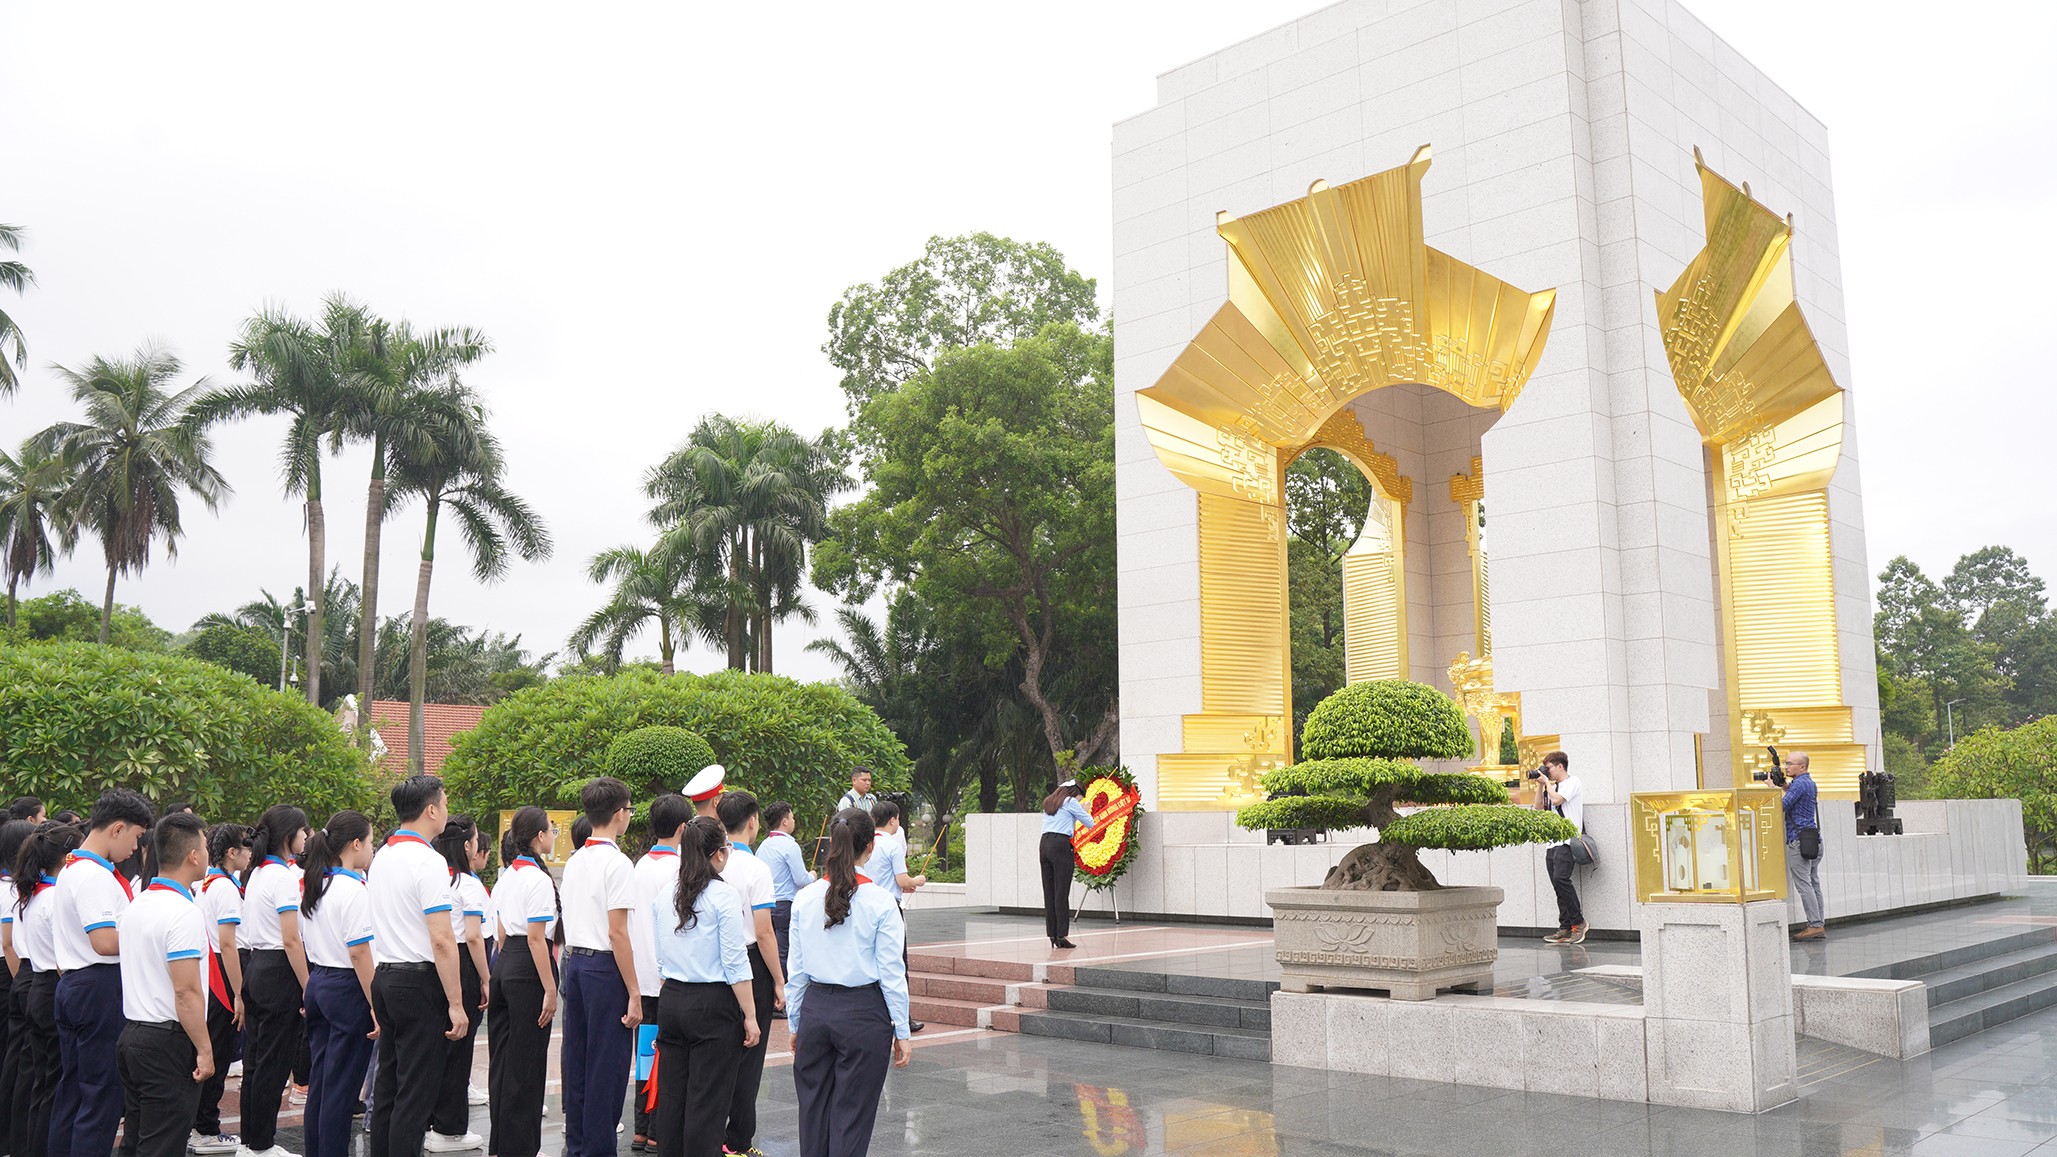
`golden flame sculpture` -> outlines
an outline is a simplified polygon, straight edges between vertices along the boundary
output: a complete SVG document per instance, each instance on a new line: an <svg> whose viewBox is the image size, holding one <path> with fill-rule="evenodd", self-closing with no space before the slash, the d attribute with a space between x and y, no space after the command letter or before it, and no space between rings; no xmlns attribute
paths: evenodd
<svg viewBox="0 0 2057 1157"><path fill-rule="evenodd" d="M1373 515L1384 536L1355 549L1345 573L1351 680L1407 675L1404 569L1406 507L1414 485L1373 444L1345 405L1369 392L1395 384L1424 383L1478 406L1508 407L1527 382L1547 337L1556 291L1528 293L1425 245L1420 184L1432 161L1426 145L1405 165L1333 188L1317 180L1306 197L1239 218L1221 214L1216 229L1229 248L1229 297L1155 385L1136 395L1142 424L1162 463L1198 492L1203 710L1184 718L1182 751L1158 757L1158 807L1169 810L1230 809L1261 798L1256 776L1292 757L1283 468L1313 445L1336 449L1363 470L1385 507Z"/></svg>
<svg viewBox="0 0 2057 1157"><path fill-rule="evenodd" d="M1706 167L1697 148L1694 154L1703 189L1706 244L1670 288L1656 293L1657 312L1672 373L1707 446L1715 504L1713 516L1733 781L1747 786L1751 772L1769 763L1759 744L1771 734L1808 753L1821 794L1852 799L1866 759L1844 700L1836 615L1828 488L1841 454L1845 395L1833 379L1794 295L1791 218L1779 216Z"/></svg>

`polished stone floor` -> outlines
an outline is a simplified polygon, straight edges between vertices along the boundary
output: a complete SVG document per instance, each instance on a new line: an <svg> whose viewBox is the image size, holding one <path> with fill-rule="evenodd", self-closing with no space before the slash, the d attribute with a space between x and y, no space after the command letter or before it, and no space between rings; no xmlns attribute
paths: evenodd
<svg viewBox="0 0 2057 1157"><path fill-rule="evenodd" d="M1525 1154L1891 1155L1896 1154L2057 1155L2057 1010L2048 1010L1902 1063L1802 1041L1802 1098L1756 1117L1307 1070L1252 1062L970 1030L923 1033L911 1067L889 1078L872 1150L881 1157L1178 1154L1212 1155ZM1828 945L1795 947L1794 970L1848 972L2057 920L2057 884L2038 883L2024 898L1835 929ZM1061 956L1081 963L1261 977L1265 967L1259 930L1087 923L1078 928L1079 949ZM960 951L1034 962L1057 961L1034 920L959 910L911 913L917 953ZM1496 983L1545 999L1589 964L1636 962L1634 945L1595 941L1571 950L1507 941ZM761 1093L762 1150L773 1157L797 1154L791 1073L775 1055ZM554 1046L544 1153L561 1153ZM297 1114L287 1116L281 1143L301 1153Z"/></svg>

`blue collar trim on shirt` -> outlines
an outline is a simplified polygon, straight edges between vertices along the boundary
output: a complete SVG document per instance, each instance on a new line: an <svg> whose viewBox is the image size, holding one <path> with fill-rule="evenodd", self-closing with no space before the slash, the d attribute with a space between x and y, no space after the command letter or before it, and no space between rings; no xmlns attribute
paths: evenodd
<svg viewBox="0 0 2057 1157"><path fill-rule="evenodd" d="M365 877L357 871L340 867L334 867L327 870L327 876L332 877L340 875L349 877L363 884Z"/></svg>
<svg viewBox="0 0 2057 1157"><path fill-rule="evenodd" d="M39 876L39 882L46 885L55 885L56 881L56 877L52 875L44 874Z"/></svg>
<svg viewBox="0 0 2057 1157"><path fill-rule="evenodd" d="M193 897L191 891L184 885L178 881L167 877L157 876L150 881L150 886L154 888L160 886L167 887L174 890L190 901Z"/></svg>
<svg viewBox="0 0 2057 1157"><path fill-rule="evenodd" d="M730 846L733 850L737 850L755 856L754 850L745 844L731 842Z"/></svg>
<svg viewBox="0 0 2057 1157"><path fill-rule="evenodd" d="M531 855L516 856L516 863L521 863L525 862L531 866L540 868L541 865L536 857Z"/></svg>
<svg viewBox="0 0 2057 1157"><path fill-rule="evenodd" d="M105 858L84 848L80 847L73 852L81 858L89 860L102 866L111 872L117 871L115 865Z"/></svg>
<svg viewBox="0 0 2057 1157"><path fill-rule="evenodd" d="M678 850L675 846L663 843L652 844L649 851L655 853L661 852L676 855Z"/></svg>
<svg viewBox="0 0 2057 1157"><path fill-rule="evenodd" d="M264 864L274 864L284 867L291 867L293 863L288 859L274 854L265 856Z"/></svg>

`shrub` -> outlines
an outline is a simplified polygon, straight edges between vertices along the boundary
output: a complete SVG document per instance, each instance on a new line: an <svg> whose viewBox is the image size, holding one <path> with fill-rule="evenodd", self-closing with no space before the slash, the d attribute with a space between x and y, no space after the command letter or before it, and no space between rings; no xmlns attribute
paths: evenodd
<svg viewBox="0 0 2057 1157"><path fill-rule="evenodd" d="M2057 716L2047 716L2009 731L1989 727L1964 737L1930 767L1927 787L1935 798L1989 799L2020 799L2030 872L2047 873L2057 869Z"/></svg>
<svg viewBox="0 0 2057 1157"><path fill-rule="evenodd" d="M1265 774L1260 781L1271 798L1240 810L1237 820L1245 828L1311 828L1328 832L1369 826L1379 832L1379 842L1354 849L1328 876L1324 887L1381 890L1414 890L1440 887L1416 856L1416 849L1482 850L1528 842L1554 842L1571 838L1577 830L1559 815L1507 804L1505 788L1483 777L1469 774L1431 774L1408 760L1415 758L1460 758L1474 751L1474 742L1456 703L1433 688L1400 679L1353 684L1326 698L1307 718L1304 761ZM1395 808L1400 803L1455 806L1430 807L1402 817Z"/></svg>
<svg viewBox="0 0 2057 1157"><path fill-rule="evenodd" d="M368 808L377 794L363 756L331 717L297 696L271 691L234 672L194 658L127 650L90 643L56 643L0 648L0 795L35 794L45 798L53 812L66 805L83 811L108 787L128 787L160 802L188 799L207 820L249 822L274 803L292 803L318 819L342 807Z"/></svg>
<svg viewBox="0 0 2057 1157"><path fill-rule="evenodd" d="M640 728L623 734L610 745L607 756L608 773L637 789L654 794L679 791L689 778L709 765L718 761L711 746L694 732L676 726L659 725Z"/></svg>
<svg viewBox="0 0 2057 1157"><path fill-rule="evenodd" d="M617 675L562 678L517 693L487 709L477 729L456 737L443 769L456 809L483 816L525 805L576 807L578 789L593 776L612 773L610 752L617 739L650 725L683 728L702 738L728 771L728 784L753 791L761 800L788 799L802 817L824 815L847 785L850 770L860 762L874 769L878 791L906 788L909 766L903 746L875 714L838 686L801 683L782 676L731 671L666 677L654 671L628 670ZM676 790L681 781L664 783L664 790Z"/></svg>

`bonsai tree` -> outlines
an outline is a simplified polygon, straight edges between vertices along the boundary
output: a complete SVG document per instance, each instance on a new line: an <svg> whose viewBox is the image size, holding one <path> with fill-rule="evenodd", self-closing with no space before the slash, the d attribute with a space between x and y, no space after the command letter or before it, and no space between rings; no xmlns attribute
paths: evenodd
<svg viewBox="0 0 2057 1157"><path fill-rule="evenodd" d="M1574 825L1557 814L1508 804L1504 787L1479 775L1428 773L1410 760L1463 758L1472 754L1477 745L1456 702L1432 687L1404 680L1383 680L1348 685L1317 704L1305 724L1302 761L1266 774L1260 781L1271 798L1240 810L1237 823L1246 828L1310 828L1329 832L1369 826L1379 832L1379 841L1355 848L1327 875L1323 888L1396 891L1437 889L1442 886L1418 859L1417 849L1482 850L1524 843L1561 841L1577 835ZM1403 804L1456 806L1428 806L1403 817L1396 809Z"/></svg>
<svg viewBox="0 0 2057 1157"><path fill-rule="evenodd" d="M656 725L643 727L620 735L609 747L607 761L609 773L636 789L659 793L679 791L689 778L717 760L712 748L698 733L675 726Z"/></svg>

